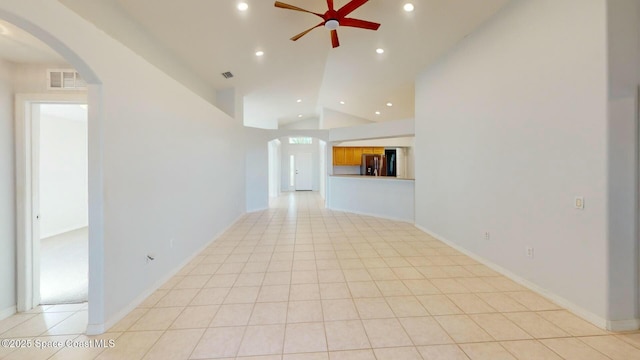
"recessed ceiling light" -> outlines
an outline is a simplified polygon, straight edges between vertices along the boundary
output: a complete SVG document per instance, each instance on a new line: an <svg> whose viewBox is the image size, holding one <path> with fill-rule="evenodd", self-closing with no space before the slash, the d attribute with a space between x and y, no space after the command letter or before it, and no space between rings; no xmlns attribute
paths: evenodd
<svg viewBox="0 0 640 360"><path fill-rule="evenodd" d="M376 115L380 115L382 113L380 111L376 111L375 113Z"/></svg>
<svg viewBox="0 0 640 360"><path fill-rule="evenodd" d="M298 118L302 118L303 116L304 115L300 114L299 113Z"/></svg>
<svg viewBox="0 0 640 360"><path fill-rule="evenodd" d="M340 104L343 105L346 103L344 101L340 101Z"/></svg>
<svg viewBox="0 0 640 360"><path fill-rule="evenodd" d="M264 53L263 51L257 51L255 54L256 56L261 57L265 54Z"/></svg>
<svg viewBox="0 0 640 360"><path fill-rule="evenodd" d="M388 107L392 107L393 105L393 103L389 102L387 102L386 105Z"/></svg>
<svg viewBox="0 0 640 360"><path fill-rule="evenodd" d="M239 2L237 6L238 10L242 11L246 11L248 8L249 7L247 3L243 2Z"/></svg>
<svg viewBox="0 0 640 360"><path fill-rule="evenodd" d="M381 54L382 54L386 51L383 50L385 49L380 48L376 49L376 53Z"/></svg>
<svg viewBox="0 0 640 360"><path fill-rule="evenodd" d="M296 99L298 100L295 102L300 103L302 102L302 99Z"/></svg>
<svg viewBox="0 0 640 360"><path fill-rule="evenodd" d="M409 12L415 11L414 10L414 5L411 3L406 3L403 7L404 11Z"/></svg>

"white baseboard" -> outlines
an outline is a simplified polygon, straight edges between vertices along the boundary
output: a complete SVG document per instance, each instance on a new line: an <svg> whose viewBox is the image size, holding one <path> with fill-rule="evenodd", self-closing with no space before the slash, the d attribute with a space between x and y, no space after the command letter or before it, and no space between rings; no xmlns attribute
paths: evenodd
<svg viewBox="0 0 640 360"><path fill-rule="evenodd" d="M0 320L3 320L17 313L17 308L15 305L4 309L0 310Z"/></svg>
<svg viewBox="0 0 640 360"><path fill-rule="evenodd" d="M223 234L231 228L241 219L247 214L245 212L239 216L228 226L217 234L213 236L213 238L197 250L166 275L144 291L126 306L103 324L89 324L87 327L87 335L98 335L102 334L115 325L143 302L160 287L168 281L179 272L197 256L209 246L213 243Z"/></svg>
<svg viewBox="0 0 640 360"><path fill-rule="evenodd" d="M93 325L95 324L89 324L87 327L86 331L86 335L91 336L101 335L101 334L105 333L107 329L104 324L99 324Z"/></svg>
<svg viewBox="0 0 640 360"><path fill-rule="evenodd" d="M449 240L425 228L416 224L415 226L422 231L488 267L495 271L541 295L558 305L570 311L576 315L593 324L600 328L612 331L625 331L636 330L640 328L640 319L634 319L614 321L608 320L585 309L562 297L500 266L472 252Z"/></svg>
<svg viewBox="0 0 640 360"><path fill-rule="evenodd" d="M640 319L631 319L629 320L619 320L607 321L607 330L613 331L617 332L632 331L640 329Z"/></svg>
<svg viewBox="0 0 640 360"><path fill-rule="evenodd" d="M403 222L407 223L414 224L414 219L404 219L385 216L379 214L375 214L364 212L362 212L351 210L342 209L328 206L326 208L333 211L336 211L348 213L379 218L394 221Z"/></svg>

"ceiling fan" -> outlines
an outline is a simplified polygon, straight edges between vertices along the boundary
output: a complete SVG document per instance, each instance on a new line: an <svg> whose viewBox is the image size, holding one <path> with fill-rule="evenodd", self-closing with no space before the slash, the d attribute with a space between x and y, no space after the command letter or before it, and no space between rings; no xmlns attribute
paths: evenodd
<svg viewBox="0 0 640 360"><path fill-rule="evenodd" d="M321 23L291 38L292 41L296 41L300 38L308 33L315 28L323 26L331 31L331 38L333 48L340 46L337 31L338 26L343 26L359 28L371 30L377 30L381 24L368 21L345 17L369 1L367 0L353 0L337 10L334 9L334 0L327 0L328 11L323 14L313 12L291 5L283 3L279 1L275 1L275 7L303 12L313 14L323 19Z"/></svg>

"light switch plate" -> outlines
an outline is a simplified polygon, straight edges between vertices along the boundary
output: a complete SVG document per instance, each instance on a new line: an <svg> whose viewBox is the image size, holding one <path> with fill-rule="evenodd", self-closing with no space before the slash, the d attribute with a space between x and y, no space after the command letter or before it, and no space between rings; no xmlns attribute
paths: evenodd
<svg viewBox="0 0 640 360"><path fill-rule="evenodd" d="M575 209L578 209L583 210L584 208L584 197L575 197L574 201L574 205Z"/></svg>

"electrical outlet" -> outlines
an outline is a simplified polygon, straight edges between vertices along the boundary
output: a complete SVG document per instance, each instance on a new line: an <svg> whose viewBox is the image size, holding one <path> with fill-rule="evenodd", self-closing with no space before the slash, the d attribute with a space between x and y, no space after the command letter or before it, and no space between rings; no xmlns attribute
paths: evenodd
<svg viewBox="0 0 640 360"><path fill-rule="evenodd" d="M531 259L535 258L534 257L534 248L530 247L526 248L526 256Z"/></svg>
<svg viewBox="0 0 640 360"><path fill-rule="evenodd" d="M485 241L486 240L490 240L490 232L485 232L483 237Z"/></svg>
<svg viewBox="0 0 640 360"><path fill-rule="evenodd" d="M583 210L584 208L584 197L578 196L574 198L574 205L575 209Z"/></svg>

